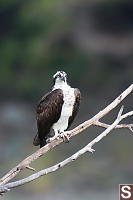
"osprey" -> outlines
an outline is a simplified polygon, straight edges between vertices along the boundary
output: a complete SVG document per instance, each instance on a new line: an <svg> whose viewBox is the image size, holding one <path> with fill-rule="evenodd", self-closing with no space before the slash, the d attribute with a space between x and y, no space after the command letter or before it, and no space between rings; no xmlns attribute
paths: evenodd
<svg viewBox="0 0 133 200"><path fill-rule="evenodd" d="M80 104L81 95L79 89L75 88L73 88L67 84L67 74L63 71L57 71L55 75L53 77L54 84L51 92L50 92L43 96L38 105L36 111L37 116L36 114L38 132L34 139L33 143L35 146L40 145L40 148L46 144L48 140L51 141L56 138L62 137L64 141L68 141L69 139L67 132L68 129L72 123L78 111ZM51 127L54 131L54 137L48 139L49 131L50 133Z"/></svg>

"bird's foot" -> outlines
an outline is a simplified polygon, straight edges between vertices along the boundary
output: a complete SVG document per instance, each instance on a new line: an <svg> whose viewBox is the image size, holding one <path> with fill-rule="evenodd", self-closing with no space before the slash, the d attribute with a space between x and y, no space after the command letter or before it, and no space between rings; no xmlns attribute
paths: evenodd
<svg viewBox="0 0 133 200"><path fill-rule="evenodd" d="M55 140L60 140L58 139L63 138L63 141L67 143L69 142L71 135L70 131L66 131L62 132L58 135L52 136L54 137L47 138L46 142L49 143L50 143Z"/></svg>
<svg viewBox="0 0 133 200"><path fill-rule="evenodd" d="M51 142L49 137L48 139L47 137L46 142L46 143L50 143Z"/></svg>
<svg viewBox="0 0 133 200"><path fill-rule="evenodd" d="M71 134L70 135L70 131L64 131L66 132L61 132L60 135L61 138L63 138L63 141L67 143L69 142Z"/></svg>
<svg viewBox="0 0 133 200"><path fill-rule="evenodd" d="M50 143L55 140L59 140L60 138L60 136L54 136L49 138L45 141L48 143Z"/></svg>

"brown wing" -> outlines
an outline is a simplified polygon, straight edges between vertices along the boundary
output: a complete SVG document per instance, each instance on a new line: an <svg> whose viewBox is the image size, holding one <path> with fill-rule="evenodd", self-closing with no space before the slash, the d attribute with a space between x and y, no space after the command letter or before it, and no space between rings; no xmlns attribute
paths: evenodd
<svg viewBox="0 0 133 200"><path fill-rule="evenodd" d="M39 103L36 110L37 114L36 118L37 118L38 137L38 143L36 142L35 144L35 139L37 142L37 135L35 138L33 144L35 145L39 145L40 143L40 147L44 146L46 143L46 138L49 133L52 126L55 122L57 122L60 116L63 102L63 94L61 89L57 89L53 91L49 93L48 93L43 97L42 98Z"/></svg>
<svg viewBox="0 0 133 200"><path fill-rule="evenodd" d="M73 121L76 116L80 106L81 94L79 89L77 88L75 88L74 92L76 99L75 100L75 104L74 104L72 116L69 118L68 127L67 129L70 127Z"/></svg>

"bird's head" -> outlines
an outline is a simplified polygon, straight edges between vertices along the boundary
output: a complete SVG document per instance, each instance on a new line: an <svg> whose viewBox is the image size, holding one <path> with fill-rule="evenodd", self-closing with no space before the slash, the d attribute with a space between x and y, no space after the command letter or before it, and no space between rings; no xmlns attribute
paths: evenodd
<svg viewBox="0 0 133 200"><path fill-rule="evenodd" d="M54 74L53 78L54 82L54 84L57 83L63 83L67 81L67 74L63 71L58 71Z"/></svg>

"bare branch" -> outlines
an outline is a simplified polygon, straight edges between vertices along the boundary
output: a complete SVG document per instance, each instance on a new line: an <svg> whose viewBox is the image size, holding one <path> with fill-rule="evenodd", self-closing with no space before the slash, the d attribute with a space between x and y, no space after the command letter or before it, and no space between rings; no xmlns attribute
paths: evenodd
<svg viewBox="0 0 133 200"><path fill-rule="evenodd" d="M132 84L122 93L110 104L104 109L97 114L89 120L86 121L78 126L72 130L71 131L72 136L73 136L81 132L90 126L94 124L94 122L100 119L112 110L119 104L120 104L122 100L130 94L133 90L133 84Z"/></svg>
<svg viewBox="0 0 133 200"><path fill-rule="evenodd" d="M131 111L127 113L122 116L122 119L124 119L128 117L133 115L133 111Z"/></svg>
<svg viewBox="0 0 133 200"><path fill-rule="evenodd" d="M120 124L116 126L115 129L119 129L124 128L132 129L133 125L133 124ZM94 122L94 125L97 126L104 128L107 128L111 125L98 121Z"/></svg>
<svg viewBox="0 0 133 200"><path fill-rule="evenodd" d="M30 170L35 171L35 168L33 168L28 165L25 167Z"/></svg>
<svg viewBox="0 0 133 200"><path fill-rule="evenodd" d="M83 148L74 154L70 157L59 163L53 166L46 169L40 171L28 177L15 182L9 183L5 185L0 187L0 193L6 192L10 190L12 188L17 187L21 185L25 184L34 180L40 177L41 176L45 175L49 173L51 173L57 170L71 162L76 160L76 159L82 155L87 152L93 152L94 150L92 149L93 145L100 141L102 139L108 134L118 125L121 120L130 116L133 115L133 111L127 113L123 115L122 114L123 110L123 106L122 106L115 121L114 121L112 125L111 125L104 131L98 136L94 139L87 145Z"/></svg>
<svg viewBox="0 0 133 200"><path fill-rule="evenodd" d="M129 126L129 130L133 133L133 129L132 128L133 126Z"/></svg>
<svg viewBox="0 0 133 200"><path fill-rule="evenodd" d="M4 185L17 175L20 171L26 168L35 160L53 148L63 142L64 141L60 138L59 140L55 140L49 144L46 145L25 159L10 171L3 177L0 180L0 186ZM90 126L94 124L100 119L113 109L129 94L133 91L133 84L132 84L120 95L110 104L104 109L97 114L95 116L81 124L69 132L72 137L81 132ZM112 125L107 128L108 130ZM130 114L132 114L131 112ZM125 116L126 118L126 115Z"/></svg>

